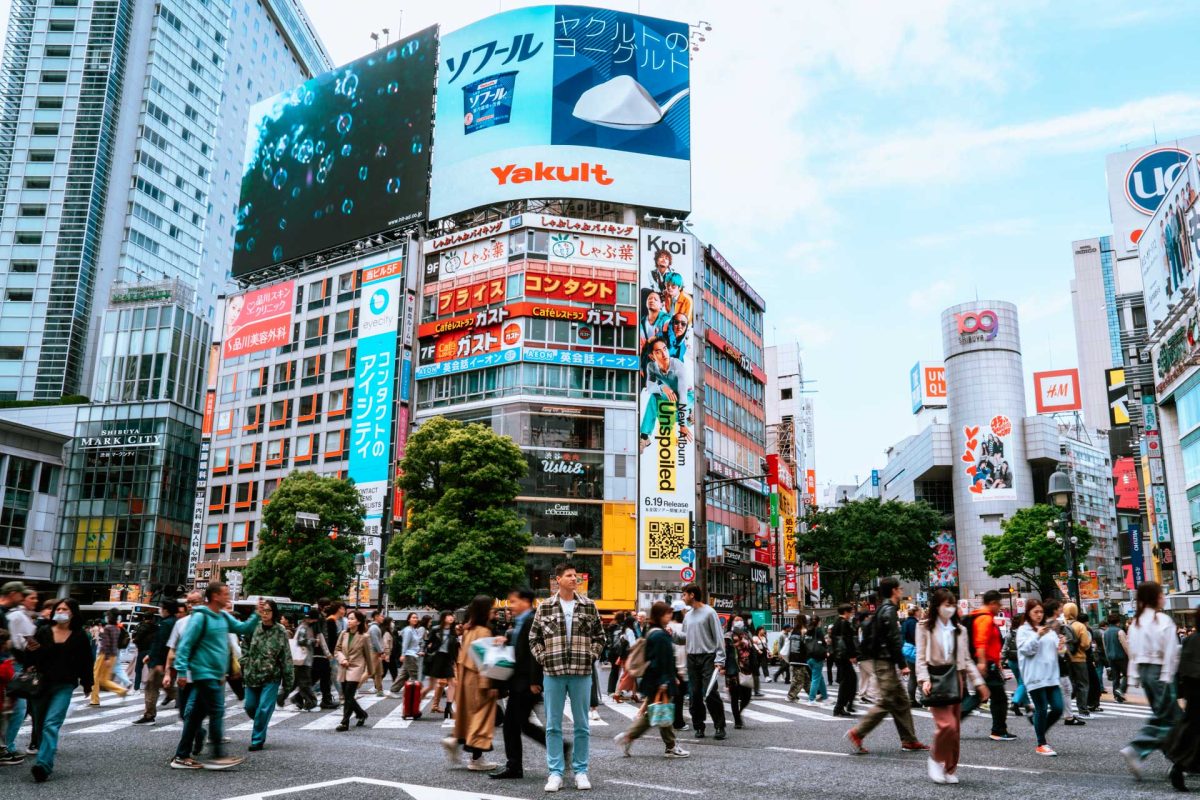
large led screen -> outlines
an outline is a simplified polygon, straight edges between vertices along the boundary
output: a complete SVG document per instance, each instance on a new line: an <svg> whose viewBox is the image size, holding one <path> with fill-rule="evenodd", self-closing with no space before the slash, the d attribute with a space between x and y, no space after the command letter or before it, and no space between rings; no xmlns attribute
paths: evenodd
<svg viewBox="0 0 1200 800"><path fill-rule="evenodd" d="M683 211L690 210L690 50L686 23L609 10L574 6L538 6L496 14L441 38L435 141L429 217L437 218L475 207L513 200L546 197L595 199Z"/></svg>
<svg viewBox="0 0 1200 800"><path fill-rule="evenodd" d="M433 90L436 70L437 27L430 27L254 106L251 111L235 236L233 275L239 277L281 261L294 259L423 217L431 144Z"/></svg>

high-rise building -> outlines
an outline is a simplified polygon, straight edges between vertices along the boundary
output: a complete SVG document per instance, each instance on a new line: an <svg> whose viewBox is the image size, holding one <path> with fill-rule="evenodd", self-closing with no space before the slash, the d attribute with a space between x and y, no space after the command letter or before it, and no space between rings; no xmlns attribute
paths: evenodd
<svg viewBox="0 0 1200 800"><path fill-rule="evenodd" d="M1121 363L1120 331L1115 299L1118 292L1115 260L1110 237L1105 236L1073 242L1074 278L1070 283L1084 420L1089 427L1096 430L1106 430L1110 427L1106 371Z"/></svg>
<svg viewBox="0 0 1200 800"><path fill-rule="evenodd" d="M0 311L0 398L54 402L65 395L88 395L95 402L79 406L68 452L61 525L55 552L55 581L81 595L108 594L108 587L132 576L152 591L184 583L205 375L219 295L227 289L248 105L329 66L329 58L296 0L226 2L166 0L17 0L12 5L0 79L0 192L4 198L0 229L0 279L6 300ZM28 413L17 409L4 414L20 420Z"/></svg>

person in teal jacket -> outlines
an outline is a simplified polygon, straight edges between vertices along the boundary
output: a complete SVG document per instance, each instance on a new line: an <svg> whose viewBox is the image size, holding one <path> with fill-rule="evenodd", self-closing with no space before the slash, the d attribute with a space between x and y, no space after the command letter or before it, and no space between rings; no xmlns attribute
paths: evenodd
<svg viewBox="0 0 1200 800"><path fill-rule="evenodd" d="M241 763L245 758L225 756L223 742L224 700L223 681L230 667L229 634L244 635L259 625L259 614L253 614L243 623L224 610L230 604L230 590L222 582L212 582L205 590L205 605L196 607L176 650L175 666L178 673L177 685L181 691L189 679L194 684L185 710L183 731L170 767L178 769L226 769ZM192 758L191 747L199 727L206 716L210 719L209 731L213 758L204 763Z"/></svg>

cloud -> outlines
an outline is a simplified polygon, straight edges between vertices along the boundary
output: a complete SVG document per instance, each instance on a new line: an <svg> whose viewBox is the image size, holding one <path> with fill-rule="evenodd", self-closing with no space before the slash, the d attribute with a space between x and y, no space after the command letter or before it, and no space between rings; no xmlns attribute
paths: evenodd
<svg viewBox="0 0 1200 800"><path fill-rule="evenodd" d="M1109 150L1124 142L1148 140L1158 131L1184 131L1200 127L1200 96L1169 94L1129 102L1110 108L1095 108L1023 123L984 127L953 119L941 119L884 139L846 130L826 140L828 162L842 167L830 182L844 190L902 184L939 185L964 182L989 174L1002 174L1035 157Z"/></svg>
<svg viewBox="0 0 1200 800"><path fill-rule="evenodd" d="M776 319L773 324L769 324L768 331L770 335L766 344L773 345L783 342L798 342L802 349L818 348L829 344L835 340L837 333L832 327L809 317L801 317L792 315Z"/></svg>
<svg viewBox="0 0 1200 800"><path fill-rule="evenodd" d="M951 304L958 293L958 289L952 282L945 280L937 280L927 286L916 289L909 293L907 300L908 308L916 312L937 312Z"/></svg>
<svg viewBox="0 0 1200 800"><path fill-rule="evenodd" d="M1071 295L1065 288L1066 278L1063 278L1063 291L1036 294L1025 297L1017 302L1019 315L1022 325L1038 321L1058 318L1062 315L1070 315Z"/></svg>
<svg viewBox="0 0 1200 800"><path fill-rule="evenodd" d="M990 221L962 226L941 232L925 234L913 237L910 241L912 246L922 248L936 248L972 240L1001 236L1021 236L1033 232L1038 224L1035 219L1026 217Z"/></svg>

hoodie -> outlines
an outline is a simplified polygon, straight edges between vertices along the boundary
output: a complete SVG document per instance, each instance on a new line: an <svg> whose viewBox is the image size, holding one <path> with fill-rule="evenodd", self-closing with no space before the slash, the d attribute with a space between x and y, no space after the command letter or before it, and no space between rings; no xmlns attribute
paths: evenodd
<svg viewBox="0 0 1200 800"><path fill-rule="evenodd" d="M199 606L192 610L191 618L176 649L175 668L179 674L190 674L192 680L220 680L227 674L230 664L229 634L244 635L252 630L260 621L255 613L242 623L225 611L215 612L206 606Z"/></svg>

